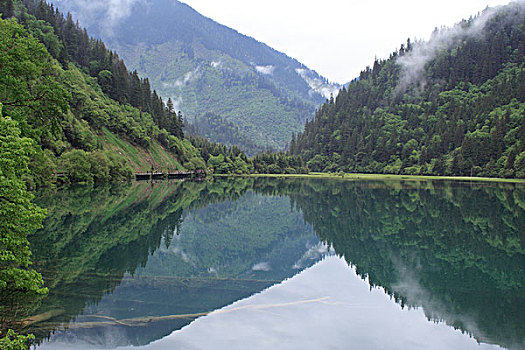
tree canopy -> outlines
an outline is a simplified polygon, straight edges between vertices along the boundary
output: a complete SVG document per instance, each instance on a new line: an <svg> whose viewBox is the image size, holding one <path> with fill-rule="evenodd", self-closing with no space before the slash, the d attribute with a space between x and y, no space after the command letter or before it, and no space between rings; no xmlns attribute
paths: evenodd
<svg viewBox="0 0 525 350"><path fill-rule="evenodd" d="M27 191L22 177L29 172L28 164L32 150L33 141L28 138L21 137L21 132L15 121L8 117L0 117L0 227L1 232L0 251L0 291L11 290L25 290L31 292L46 293L40 274L27 268L31 265L29 244L26 237L30 233L41 227L45 212L30 201L34 197ZM0 112L2 108L0 103Z"/></svg>
<svg viewBox="0 0 525 350"><path fill-rule="evenodd" d="M339 171L377 173L506 177L525 177L525 141L525 48L523 20L525 9L522 3L512 3L496 10L490 10L478 17L459 23L455 28L436 30L430 42L407 43L385 60L377 60L345 88L319 108L312 122L307 122L304 131L292 139L289 149L292 154L303 156L312 171Z"/></svg>

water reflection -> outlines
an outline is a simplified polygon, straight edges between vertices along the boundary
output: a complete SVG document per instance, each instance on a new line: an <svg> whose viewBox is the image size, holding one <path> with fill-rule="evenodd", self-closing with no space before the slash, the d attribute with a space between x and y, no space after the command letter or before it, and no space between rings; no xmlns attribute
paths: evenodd
<svg viewBox="0 0 525 350"><path fill-rule="evenodd" d="M104 222L95 219L80 228L76 239L108 241L97 245L99 252L93 256L92 250L74 249L74 256L82 256L82 268L92 261L97 262L77 273L77 277L52 289L47 306L56 298L55 305L70 302L64 299L76 299L83 307L68 310L63 315L38 324L36 331L57 328L47 346L54 348L59 344L113 348L117 346L146 344L182 327L198 317L262 290L291 276L319 260L326 251L309 225L305 224L299 212L290 212L290 198L256 195L244 185L239 193L236 181L218 183L180 184L135 185L133 191L151 191L147 198L122 210L124 217L114 213ZM114 286L101 285L105 276L111 276ZM44 239L50 235L44 230L37 235ZM71 214L80 224L82 215ZM75 316L75 323L64 323ZM67 261L75 260L73 256L68 256ZM68 328L61 330L63 322ZM95 285L103 287L94 291ZM131 207L134 214L128 216Z"/></svg>
<svg viewBox="0 0 525 350"><path fill-rule="evenodd" d="M360 276L368 279L372 286L380 286L401 304L411 307L421 306L429 320L442 321L473 336L480 342L500 344L505 347L518 349L525 347L525 211L525 192L523 187L488 184L467 185L458 183L429 182L423 183L350 183L325 181L294 185L301 190L290 189L290 196L303 213L306 221L311 223L319 237L330 245L354 267Z"/></svg>
<svg viewBox="0 0 525 350"><path fill-rule="evenodd" d="M350 349L433 349L437 350L502 349L498 346L484 344L480 346L476 341L443 324L434 325L426 321L424 313L420 310L402 310L400 306L389 299L382 289L370 290L368 284L350 270L343 259L331 256L291 279L247 299L240 301L197 320L191 325L141 349L156 350L183 349L215 349L219 350L234 349Z"/></svg>
<svg viewBox="0 0 525 350"><path fill-rule="evenodd" d="M444 346L440 339L449 341L447 348L467 348L480 342L514 349L525 348L525 188L513 185L478 184L472 185L444 182L378 182L289 179L229 179L210 182L193 182L125 185L92 189L78 188L40 196L39 203L50 210L45 229L31 238L37 268L43 272L51 294L39 305L35 301L25 314L39 316L26 330L36 333L40 341L48 338L41 348L112 348L129 345L144 345L168 336L157 344L175 344L182 348L205 348L207 339L213 339L213 330L231 337L230 348L252 336L253 343L284 348L311 347L316 334L327 333L321 343L342 349L345 343L368 344L368 348L429 348L428 344L408 342L411 338ZM255 305L266 298L265 305L283 304L285 308L249 309L208 314L212 311ZM343 258L347 265L334 257L320 261L330 250ZM296 278L281 282L301 272Z"/></svg>

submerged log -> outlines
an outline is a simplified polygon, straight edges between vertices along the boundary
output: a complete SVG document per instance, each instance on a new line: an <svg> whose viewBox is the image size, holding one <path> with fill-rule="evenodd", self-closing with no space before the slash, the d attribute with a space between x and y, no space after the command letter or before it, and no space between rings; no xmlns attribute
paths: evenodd
<svg viewBox="0 0 525 350"><path fill-rule="evenodd" d="M23 326L26 327L36 323L44 322L50 319L61 315L65 313L65 310L61 309L54 309L56 310L52 310L36 315L23 319L22 322Z"/></svg>

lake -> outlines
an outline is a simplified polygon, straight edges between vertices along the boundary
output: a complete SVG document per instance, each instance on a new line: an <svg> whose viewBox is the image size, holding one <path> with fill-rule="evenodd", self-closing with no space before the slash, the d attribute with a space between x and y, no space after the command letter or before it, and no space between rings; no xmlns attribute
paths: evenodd
<svg viewBox="0 0 525 350"><path fill-rule="evenodd" d="M25 301L25 316L34 316L27 329L36 335L39 349L444 349L525 349L525 185L431 181L359 181L305 179L238 178L179 182L137 183L95 187L74 187L54 192L39 192L36 201L49 210L44 229L31 236L34 265L42 273L50 292L46 298Z"/></svg>

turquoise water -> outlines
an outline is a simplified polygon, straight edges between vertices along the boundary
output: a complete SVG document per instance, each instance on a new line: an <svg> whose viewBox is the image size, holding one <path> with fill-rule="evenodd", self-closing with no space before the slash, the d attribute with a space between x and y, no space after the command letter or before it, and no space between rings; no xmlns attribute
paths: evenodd
<svg viewBox="0 0 525 350"><path fill-rule="evenodd" d="M28 326L39 341L38 349L272 349L519 349L525 347L525 188L516 185L466 184L455 182L388 182L287 179L232 179L201 182L144 183L94 188L80 187L38 195L38 202L49 210L44 229L31 237L35 266L42 272L51 292L46 298L30 305L28 315L44 315L41 321Z"/></svg>

